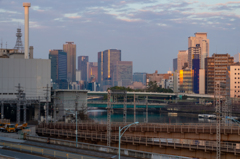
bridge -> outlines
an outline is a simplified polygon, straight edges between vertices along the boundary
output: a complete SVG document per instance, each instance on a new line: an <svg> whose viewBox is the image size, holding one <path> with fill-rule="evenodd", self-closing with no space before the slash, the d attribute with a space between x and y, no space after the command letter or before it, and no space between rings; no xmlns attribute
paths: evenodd
<svg viewBox="0 0 240 159"><path fill-rule="evenodd" d="M216 124L167 124L145 123L140 123L129 128L122 137L121 142L123 148L150 152L164 154L175 155L198 158L216 158ZM227 126L221 125L221 146L222 158L237 158L240 154L240 130L239 126L235 125ZM107 139L107 125L105 124L94 123L82 123L78 124L78 137L80 141L102 145L106 145ZM45 136L73 140L76 136L75 132L76 128L75 124L56 123L56 124L48 124L41 123L35 131L41 136ZM127 124L121 123L112 123L111 130L111 146L118 146L118 136L119 126L122 127Z"/></svg>
<svg viewBox="0 0 240 159"><path fill-rule="evenodd" d="M135 105L139 108L145 108L146 106L146 102L126 102L128 103L122 102L111 102L111 105L114 105L114 108L123 108L123 107L126 103L128 109L129 108L134 108L134 104ZM105 101L89 101L89 99L87 103L88 107L102 107L106 108L107 107L107 103L109 102ZM164 107L169 103L149 103L148 101L148 107L160 108Z"/></svg>
<svg viewBox="0 0 240 159"><path fill-rule="evenodd" d="M151 92L127 92L127 96L132 96L136 95L141 96L151 96L168 97L174 97L174 98L180 95L189 97L190 98L200 98L213 99L214 97L214 95L204 94L203 95L199 94L195 94L179 93L167 93ZM106 95L109 93L106 91L88 91L88 95Z"/></svg>

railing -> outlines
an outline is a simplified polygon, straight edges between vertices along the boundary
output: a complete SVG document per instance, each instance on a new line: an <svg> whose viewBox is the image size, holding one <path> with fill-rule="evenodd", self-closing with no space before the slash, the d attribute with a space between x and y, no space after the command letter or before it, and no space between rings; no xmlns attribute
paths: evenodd
<svg viewBox="0 0 240 159"><path fill-rule="evenodd" d="M42 148L35 147L26 145L22 145L16 144L5 142L0 142L1 145L6 146L11 149L22 151L24 152L31 153L35 154L48 156L56 158L60 157L61 158L74 159L78 158L79 159L96 159L93 157L89 157L81 155L65 152L54 150Z"/></svg>
<svg viewBox="0 0 240 159"><path fill-rule="evenodd" d="M185 139L179 139L157 138L149 137L138 135L125 135L121 138L121 142L130 143L134 145L135 144L139 145L140 144L147 146L149 145L161 147L164 146L168 146L176 148L180 148L193 149L201 150L216 151L216 141L193 140ZM224 152L238 154L240 153L240 143L221 142L221 151ZM102 133L99 134L97 133L86 132L84 133L81 132L77 134L79 138L84 138L86 141L87 139L94 140L101 140L99 141L107 140L107 138L106 134ZM71 141L64 141L56 139L51 138L50 143L54 144L71 146L75 147L76 143ZM50 134L53 135L58 135L60 136L67 135L67 137L75 137L75 134L67 130L65 131L58 130ZM89 149L89 144L83 143L79 143L78 146L80 148L85 148ZM118 142L118 134L112 134L111 139L113 141ZM38 137L35 141L40 141L43 139ZM111 150L110 152L115 153L117 153L117 147L115 151ZM31 137L26 137L29 139L27 140L32 140L33 137L29 136ZM48 130L43 130L46 135L47 131ZM146 153L142 158L147 157ZM98 145L97 147L103 147L105 146L102 146ZM91 150L99 150L95 148Z"/></svg>
<svg viewBox="0 0 240 159"><path fill-rule="evenodd" d="M171 132L178 132L182 130L192 132L192 131L205 132L215 132L216 130L216 124L214 123L203 123L205 124L197 123L188 123L184 124L180 123L140 123L137 125L135 125L131 127L128 131L149 131L160 132L168 130L171 130ZM94 122L83 122L78 124L78 130L91 130L106 131L107 125ZM75 130L76 128L76 124L72 123L55 123L57 124L52 123L46 124L47 123L42 123L38 126L37 130L39 128L61 129L70 129ZM236 124L232 124L229 126L222 124L221 127L221 132L224 133L236 133L240 135L240 127ZM131 123L113 122L112 125L112 130L114 131L118 131L120 125L121 128L122 127Z"/></svg>
<svg viewBox="0 0 240 159"><path fill-rule="evenodd" d="M121 148L121 155L132 157L141 158L147 158L151 159L154 157L152 156L160 158L183 159L187 157L181 157L177 156L177 157L170 155L159 154L150 152L140 151L136 150L126 149ZM78 142L77 147L78 145L78 148L90 150L104 152L117 154L118 152L118 148L116 147L112 147L100 145ZM75 147L76 149L76 142L72 141L57 139L51 138L50 140L50 144L61 145L72 147ZM28 136L27 135L27 140L42 142L46 143L48 142L48 138L46 137Z"/></svg>

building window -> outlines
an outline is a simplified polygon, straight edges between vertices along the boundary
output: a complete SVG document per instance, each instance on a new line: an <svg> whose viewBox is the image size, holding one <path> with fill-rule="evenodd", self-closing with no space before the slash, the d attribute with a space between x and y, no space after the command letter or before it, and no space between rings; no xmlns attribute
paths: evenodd
<svg viewBox="0 0 240 159"><path fill-rule="evenodd" d="M235 87L236 89L236 86Z"/></svg>
<svg viewBox="0 0 240 159"><path fill-rule="evenodd" d="M236 76L236 73L235 74Z"/></svg>

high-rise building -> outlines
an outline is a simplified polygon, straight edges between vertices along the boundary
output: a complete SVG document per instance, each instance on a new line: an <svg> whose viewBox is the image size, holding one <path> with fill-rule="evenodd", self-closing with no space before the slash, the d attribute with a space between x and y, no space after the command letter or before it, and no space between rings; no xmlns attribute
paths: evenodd
<svg viewBox="0 0 240 159"><path fill-rule="evenodd" d="M86 81L88 80L87 73L88 75L87 70L87 64L89 60L89 57L87 56L78 56L78 70L82 71L81 72L81 80Z"/></svg>
<svg viewBox="0 0 240 159"><path fill-rule="evenodd" d="M230 96L230 98L240 98L240 63L238 62L234 64L228 66L227 69L226 74L227 72L227 79L226 77L227 82L226 83L226 87L228 92L227 93L228 96Z"/></svg>
<svg viewBox="0 0 240 159"><path fill-rule="evenodd" d="M148 73L142 72L135 72L133 75L133 82L142 82L145 86L146 84L146 74Z"/></svg>
<svg viewBox="0 0 240 159"><path fill-rule="evenodd" d="M186 68L179 71L179 91L185 93L192 93L193 91L193 70L189 68Z"/></svg>
<svg viewBox="0 0 240 159"><path fill-rule="evenodd" d="M200 65L200 61L199 56L195 56L193 60L192 58L192 63L193 79L193 92L197 94L199 94L199 75Z"/></svg>
<svg viewBox="0 0 240 159"><path fill-rule="evenodd" d="M126 87L132 83L132 75L133 65L132 61L118 61L114 64L113 79L113 86L122 86Z"/></svg>
<svg viewBox="0 0 240 159"><path fill-rule="evenodd" d="M114 67L113 69L114 64L118 61L121 61L121 50L113 49L108 49L110 50L101 51L103 52L98 52L98 83L100 83L101 90L105 90L107 88L112 86L113 71Z"/></svg>
<svg viewBox="0 0 240 159"><path fill-rule="evenodd" d="M49 53L49 59L51 59L51 78L54 85L53 84L53 88L66 89L67 87L67 53L62 50L50 50ZM56 86L57 85L59 86Z"/></svg>
<svg viewBox="0 0 240 159"><path fill-rule="evenodd" d="M208 94L214 94L215 92L216 87L216 82L221 82L225 84L226 84L226 75L227 75L226 71L228 66L233 64L235 59L228 54L213 54L212 57L207 57L205 60L205 93ZM225 91L225 89L221 88L221 92Z"/></svg>
<svg viewBox="0 0 240 159"><path fill-rule="evenodd" d="M192 59L194 59L194 55L197 54L199 54L200 60L200 69L205 69L205 57L206 59L209 55L209 39L207 39L207 33L197 32L196 34L195 32L195 37L189 37L188 40L188 64L189 68L192 68Z"/></svg>
<svg viewBox="0 0 240 159"><path fill-rule="evenodd" d="M183 68L185 63L188 63L188 50L180 50L178 51L177 66L177 70L179 73L179 71L183 69L181 68Z"/></svg>
<svg viewBox="0 0 240 159"><path fill-rule="evenodd" d="M77 82L81 81L81 71L80 70L76 70L76 80Z"/></svg>
<svg viewBox="0 0 240 159"><path fill-rule="evenodd" d="M94 82L92 81L97 82L98 78L98 63L96 62L88 62L87 65L87 81L90 82Z"/></svg>
<svg viewBox="0 0 240 159"><path fill-rule="evenodd" d="M238 53L234 55L234 62L240 62L240 53Z"/></svg>
<svg viewBox="0 0 240 159"><path fill-rule="evenodd" d="M175 58L173 60L173 72L175 72L177 70L178 64L177 65L178 60L179 59Z"/></svg>
<svg viewBox="0 0 240 159"><path fill-rule="evenodd" d="M74 82L76 79L76 44L73 43L75 42L66 42L66 44L63 44L63 49L67 54L67 76L68 82Z"/></svg>

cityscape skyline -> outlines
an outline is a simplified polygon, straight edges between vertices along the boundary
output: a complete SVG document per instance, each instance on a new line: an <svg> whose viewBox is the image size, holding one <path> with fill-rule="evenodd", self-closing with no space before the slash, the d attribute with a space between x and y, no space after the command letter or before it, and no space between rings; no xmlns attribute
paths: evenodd
<svg viewBox="0 0 240 159"><path fill-rule="evenodd" d="M29 9L31 13L30 17L30 45L34 46L35 58L42 58L47 59L49 49L61 49L61 45L67 41L73 41L77 46L77 56L89 56L89 61L97 62L97 52L108 49L121 49L123 54L122 61L133 61L134 65L133 72L153 72L156 70L163 73L173 68L170 62L175 57L177 57L178 50L188 50L188 44L187 46L188 37L193 36L195 32L207 32L211 42L210 46L209 57L214 53L228 53L232 56L238 52L239 48L238 42L239 40L239 33L238 29L239 21L239 2L218 1L217 3L203 1L197 2L174 1L169 3L156 1L144 2L143 1L119 2L96 1L92 0L91 2L70 2L67 4L72 10L58 10L65 1L38 2L34 2ZM0 10L2 28L0 30L4 48L7 40L7 48L13 48L15 43L15 31L18 26L23 27L24 16L22 7L20 7L23 1L13 1L9 2L2 0L0 4L5 8ZM147 67L141 63L147 63L145 59L152 57ZM125 7L126 15L121 12ZM120 18L121 14L127 18ZM81 6L79 9L75 6ZM204 5L206 9L202 9ZM60 14L52 14L55 12ZM105 40L100 40L104 37ZM158 23L161 21L165 23ZM188 11L185 9L190 8Z"/></svg>

